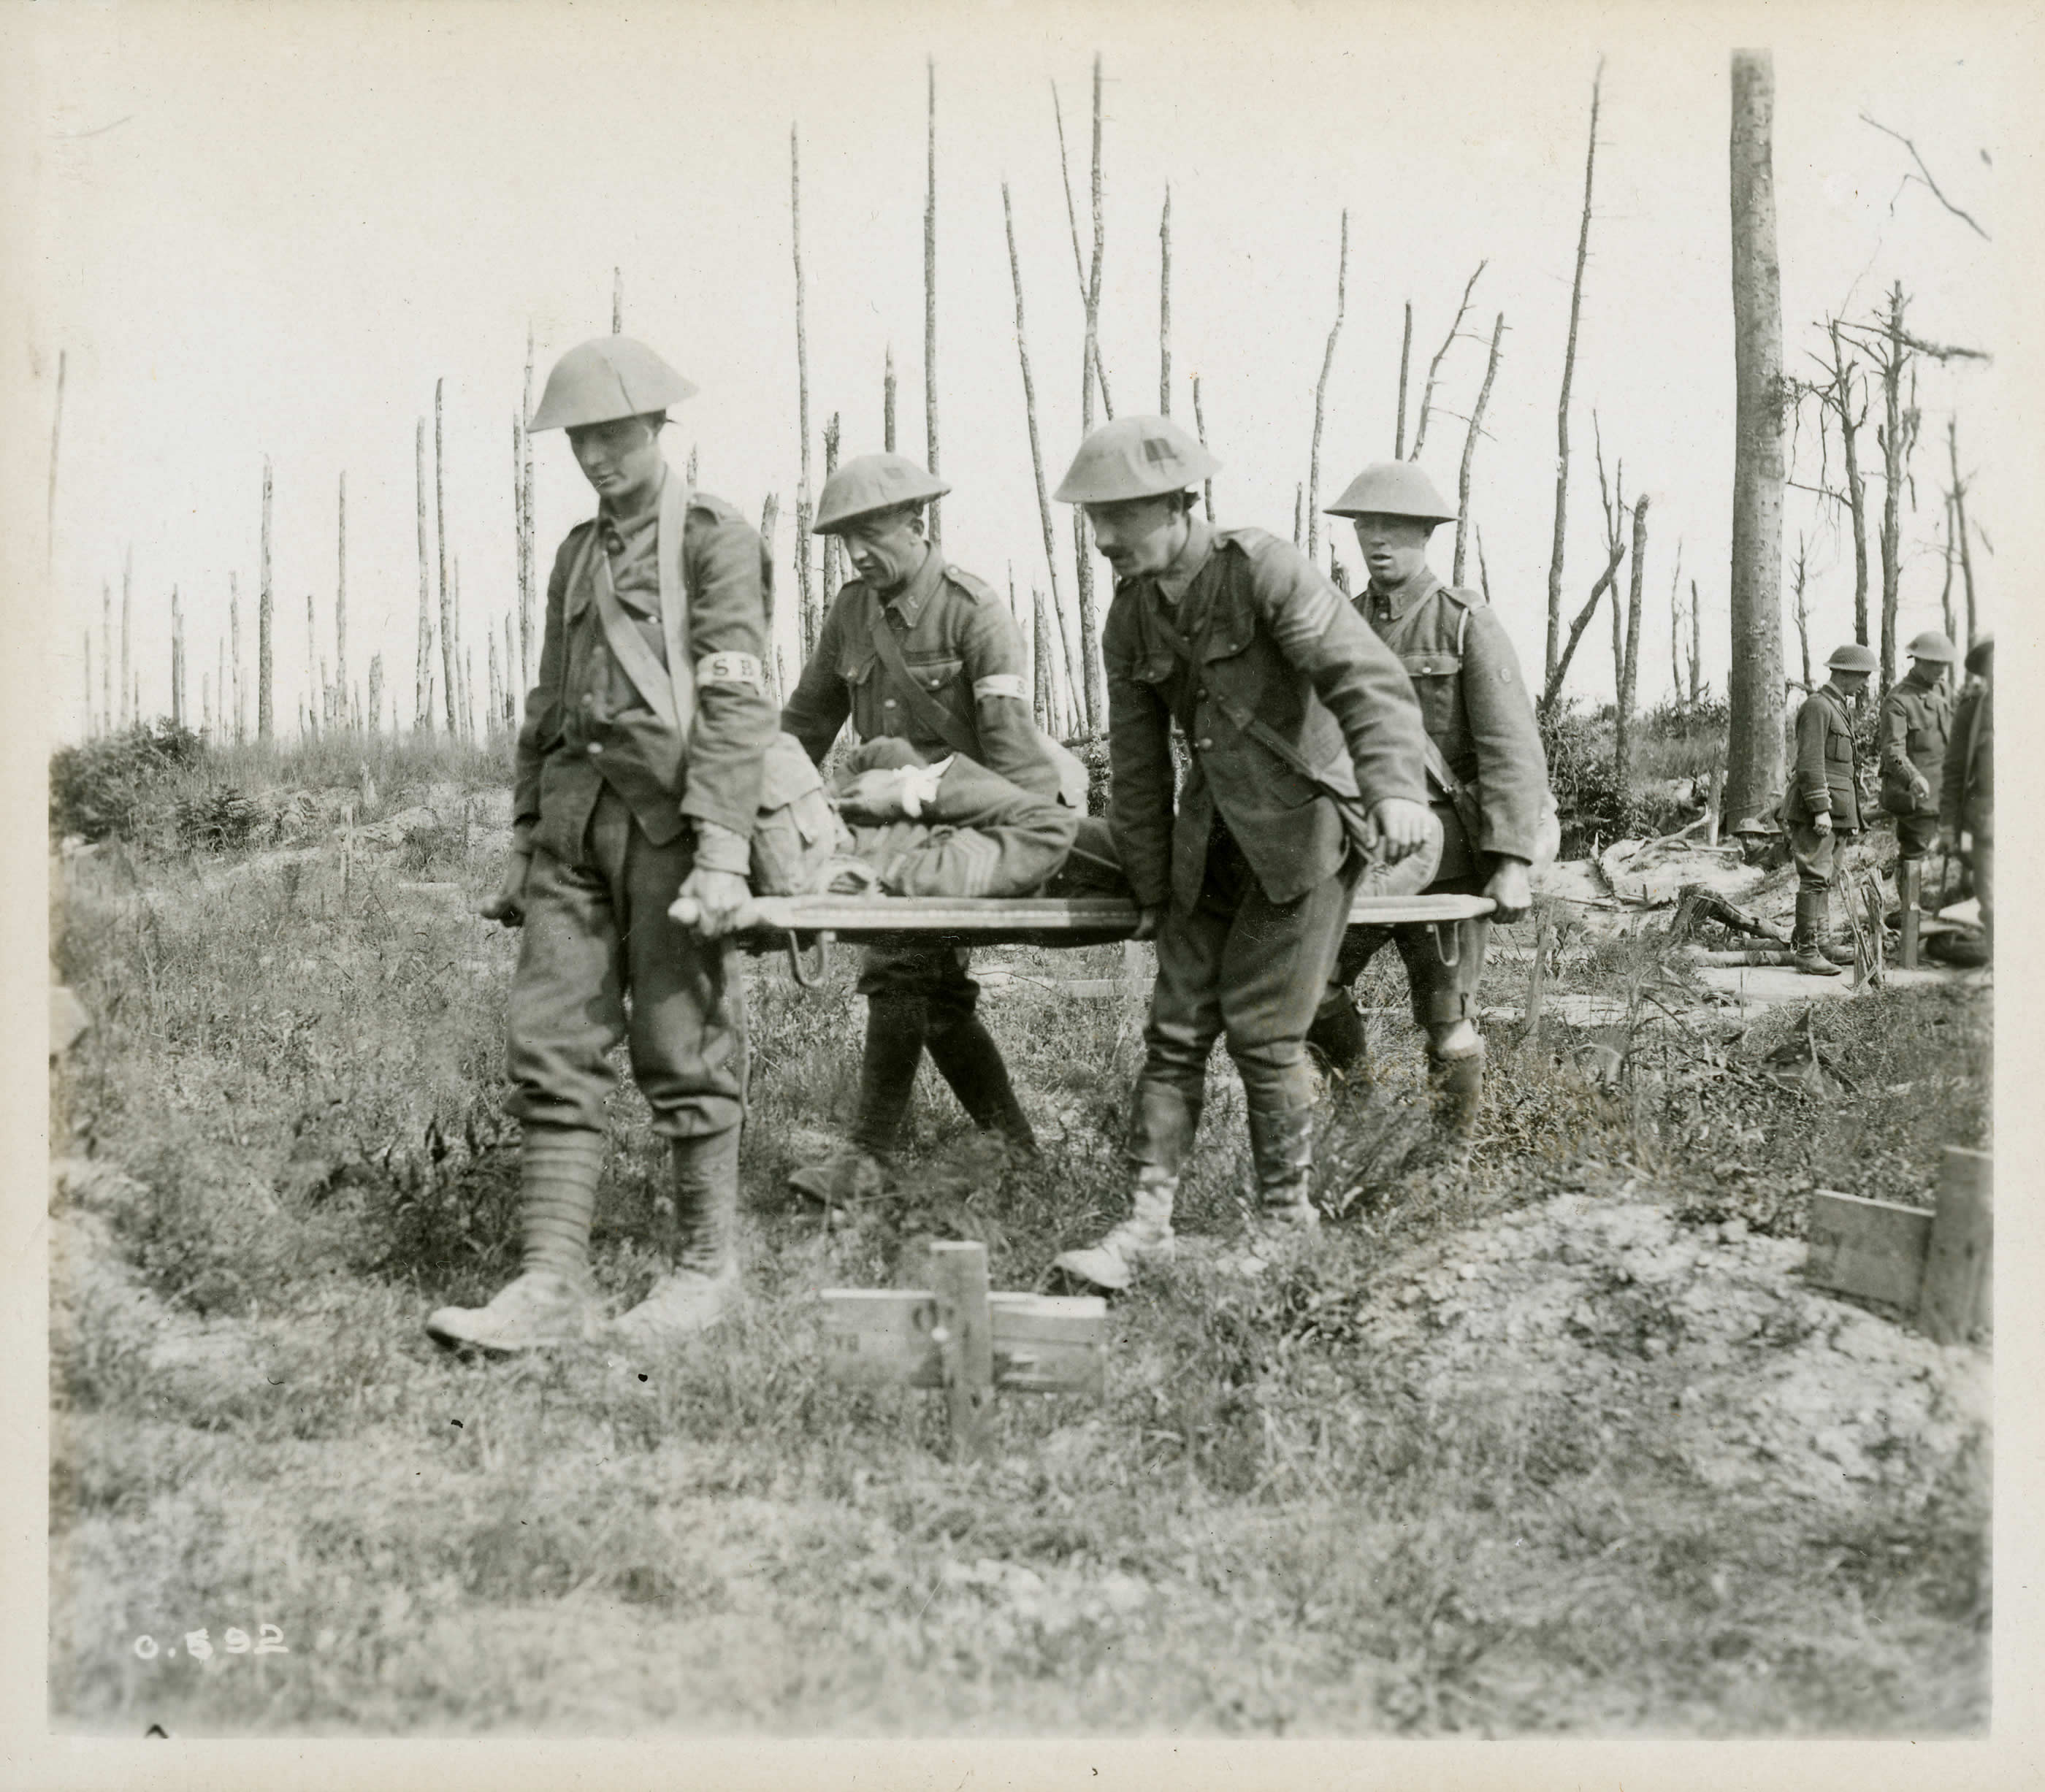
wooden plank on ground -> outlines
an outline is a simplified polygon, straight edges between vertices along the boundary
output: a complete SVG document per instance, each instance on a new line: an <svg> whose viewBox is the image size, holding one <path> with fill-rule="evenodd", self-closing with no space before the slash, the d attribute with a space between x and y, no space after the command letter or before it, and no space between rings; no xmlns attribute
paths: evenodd
<svg viewBox="0 0 2045 1792"><path fill-rule="evenodd" d="M1931 1227L1917 1312L1919 1326L1937 1342L1962 1343L1989 1327L1990 1314L1990 1271L1992 1236L1992 1157L1985 1152L1951 1146L1945 1152L1936 1213Z"/></svg>
<svg viewBox="0 0 2045 1792"><path fill-rule="evenodd" d="M1914 1312L1917 1306L1932 1222L1931 1213L1825 1190L1813 1193L1808 1228L1807 1279L1859 1297L1889 1302Z"/></svg>
<svg viewBox="0 0 2045 1792"><path fill-rule="evenodd" d="M1107 1307L1100 1297L1049 1296L1025 1292L992 1291L988 1297L993 1384L1001 1390L1020 1393L1102 1394L1104 1391ZM826 1369L834 1379L862 1386L900 1385L934 1390L944 1386L941 1350L932 1335L938 1325L938 1297L930 1290L826 1290L822 1294Z"/></svg>

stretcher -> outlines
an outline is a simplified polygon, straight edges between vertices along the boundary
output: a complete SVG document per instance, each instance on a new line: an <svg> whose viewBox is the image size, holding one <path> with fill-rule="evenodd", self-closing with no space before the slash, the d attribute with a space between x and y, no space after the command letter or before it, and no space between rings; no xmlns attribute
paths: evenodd
<svg viewBox="0 0 2045 1792"><path fill-rule="evenodd" d="M743 948L757 953L787 948L791 976L805 988L817 986L828 974L831 944L952 945L1028 944L1053 948L1076 948L1128 940L1139 925L1137 906L1121 898L915 898L812 894L755 898L752 924L738 938ZM1460 894L1365 895L1355 898L1349 919L1353 925L1424 925L1434 928L1435 949L1447 966L1458 963L1457 922L1488 916L1496 906L1489 897Z"/></svg>

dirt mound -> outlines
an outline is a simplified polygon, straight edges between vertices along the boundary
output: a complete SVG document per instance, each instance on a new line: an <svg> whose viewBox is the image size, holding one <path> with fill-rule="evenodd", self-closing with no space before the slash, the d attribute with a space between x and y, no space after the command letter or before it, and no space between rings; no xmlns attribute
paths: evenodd
<svg viewBox="0 0 2045 1792"><path fill-rule="evenodd" d="M1986 1445L1989 1409L1988 1361L1974 1351L1942 1347L1802 1283L1803 1244L1748 1235L1740 1221L1700 1231L1678 1225L1665 1208L1569 1196L1419 1251L1388 1280L1392 1298L1368 1319L1369 1343L1411 1360L1423 1395L1446 1402L1554 1398L1669 1414L1655 1430L1696 1478L1721 1491L1766 1488L1814 1500L1853 1502L1877 1489L1921 1500L1954 1465Z"/></svg>

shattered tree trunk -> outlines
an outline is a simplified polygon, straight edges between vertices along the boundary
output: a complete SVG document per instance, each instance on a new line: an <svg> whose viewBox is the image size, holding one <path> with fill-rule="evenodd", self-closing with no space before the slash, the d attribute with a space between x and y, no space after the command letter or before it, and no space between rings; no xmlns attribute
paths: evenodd
<svg viewBox="0 0 2045 1792"><path fill-rule="evenodd" d="M1810 650L1807 594L1808 570L1806 547L1803 536L1800 533L1796 559L1793 568L1793 610L1799 639L1802 688L1808 691L1813 688Z"/></svg>
<svg viewBox="0 0 2045 1792"><path fill-rule="evenodd" d="M1461 333L1475 285L1488 264L1488 258L1481 260L1466 283L1451 326L1442 344L1431 360L1423 390L1410 453L1407 457L1417 462L1422 452L1441 367Z"/></svg>
<svg viewBox="0 0 2045 1792"><path fill-rule="evenodd" d="M1855 642L1869 645L1869 570L1865 488L1858 460L1858 432L1865 419L1865 411L1858 419L1852 415L1852 363L1846 356L1836 318L1827 326L1833 348L1836 413L1839 418L1847 499L1852 530L1855 570L1854 596Z"/></svg>
<svg viewBox="0 0 2045 1792"><path fill-rule="evenodd" d="M1198 440L1204 448L1207 442L1201 397L1200 375L1196 373L1192 377L1192 389ZM1210 478L1203 481L1203 502L1206 519L1211 523L1215 515L1212 496L1212 483Z"/></svg>
<svg viewBox="0 0 2045 1792"><path fill-rule="evenodd" d="M1412 326L1412 306L1410 299L1405 302L1397 394L1397 414L1396 421L1394 460L1405 459L1405 434Z"/></svg>
<svg viewBox="0 0 2045 1792"><path fill-rule="evenodd" d="M1485 363L1485 383L1477 389L1477 403L1470 412L1470 429L1462 440L1462 465L1456 474L1456 561L1448 581L1454 585L1462 583L1462 544L1470 525L1470 467L1477 459L1477 439L1485 433L1485 406L1491 402L1491 383L1499 376L1499 345L1505 338L1505 313L1500 312L1496 323L1491 325L1491 360Z"/></svg>
<svg viewBox="0 0 2045 1792"><path fill-rule="evenodd" d="M1957 451L1957 417L1949 417L1948 433L1953 511L1951 528L1951 538L1957 541L1966 610L1965 646L1971 646L1977 635L1977 603L1965 507L1966 486L1961 479ZM1949 615L1947 633L1954 640L1952 622Z"/></svg>
<svg viewBox="0 0 2045 1792"><path fill-rule="evenodd" d="M1557 422L1558 445L1555 498L1547 597L1544 685L1557 685L1557 667L1562 648L1562 592L1565 556L1567 482L1569 452L1569 412L1579 329L1592 201L1596 144L1600 97L1602 58L1593 82L1583 199Z"/></svg>
<svg viewBox="0 0 2045 1792"><path fill-rule="evenodd" d="M1165 185L1160 228L1160 414L1169 417L1170 413L1171 385L1170 310L1171 248L1170 227L1171 194L1169 183Z"/></svg>
<svg viewBox="0 0 2045 1792"><path fill-rule="evenodd" d="M383 690L383 668L381 652L373 655L369 666L367 710L365 725L369 733L374 734L380 731L380 720Z"/></svg>
<svg viewBox="0 0 2045 1792"><path fill-rule="evenodd" d="M349 721L345 709L347 683L346 483L345 470L339 475L337 506L337 577L335 625L337 651L334 673L335 688L340 711L336 719L345 728Z"/></svg>
<svg viewBox="0 0 2045 1792"><path fill-rule="evenodd" d="M418 579L418 602L415 659L415 699L413 721L414 730L431 733L433 725L432 701L433 671L431 658L433 636L426 482L425 421L420 417L415 425L415 511Z"/></svg>
<svg viewBox="0 0 2045 1792"><path fill-rule="evenodd" d="M1902 381L1910 352L1902 326L1907 303L1899 281L1892 286L1883 327L1889 346L1881 367L1885 423L1879 440L1884 458L1885 490L1881 533L1881 589L1878 679L1880 692L1885 693L1895 680L1901 567L1901 510L1902 494L1916 425L1915 410L1906 413L1902 402Z"/></svg>
<svg viewBox="0 0 2045 1792"><path fill-rule="evenodd" d="M823 538L821 565L820 613L827 616L837 594L840 580L840 561L842 545L838 535L830 534ZM838 463L841 437L840 416L834 411L827 422L823 434L824 470L826 485L835 471Z"/></svg>
<svg viewBox="0 0 2045 1792"><path fill-rule="evenodd" d="M1633 716L1637 694L1640 635L1642 627L1649 497L1643 494L1634 507L1629 594L1626 613L1625 645L1616 691L1614 773L1621 813L1625 809L1631 781Z"/></svg>
<svg viewBox="0 0 2045 1792"><path fill-rule="evenodd" d="M1730 592L1729 750L1724 813L1739 821L1772 810L1784 786L1784 741L1780 589L1784 479L1781 290L1772 175L1773 76L1771 56L1766 51L1735 51L1731 58L1732 94L1730 154L1732 282L1736 380L1736 412Z"/></svg>
<svg viewBox="0 0 2045 1792"><path fill-rule="evenodd" d="M1086 290L1082 382L1081 436L1093 427L1093 374L1099 363L1099 317L1104 248L1104 220L1102 167L1103 62L1098 52L1094 59L1091 183L1093 250ZM1100 638L1092 564L1091 533L1083 506L1073 506L1080 656L1077 693L1083 699L1084 726L1088 733L1097 735L1107 721L1104 675L1100 663Z"/></svg>
<svg viewBox="0 0 2045 1792"><path fill-rule="evenodd" d="M927 94L926 156L926 202L924 223L925 341L924 374L927 468L934 479L939 476L937 301L937 136L934 58L926 58ZM926 510L928 536L934 548L942 546L941 501L934 498Z"/></svg>
<svg viewBox="0 0 2045 1792"><path fill-rule="evenodd" d="M1057 548L1053 513L1047 490L1038 427L1032 370L1027 350L1023 295L1013 225L1012 205L1008 183L1002 183L1004 223L1015 302L1015 332L1035 489L1053 610L1057 609ZM1040 637L1037 647L1039 681L1045 675L1044 645ZM1042 618L1040 609L1036 617L1041 637Z"/></svg>
<svg viewBox="0 0 2045 1792"><path fill-rule="evenodd" d="M447 731L451 740L463 738L459 647L456 629L455 598L449 583L448 544L445 525L444 461L444 379L437 379L434 402L434 483L436 540L439 580L438 590L443 685Z"/></svg>
<svg viewBox="0 0 2045 1792"><path fill-rule="evenodd" d="M1347 248L1349 239L1346 208L1341 217L1337 303L1315 392L1315 410L1306 498L1305 552L1309 561L1316 560L1319 542L1319 510L1320 445L1324 426L1326 394L1346 307Z"/></svg>
<svg viewBox="0 0 2045 1792"><path fill-rule="evenodd" d="M272 473L271 462L266 456L264 465L258 610L257 729L258 740L267 741L273 738L273 640L274 604L272 552Z"/></svg>
<svg viewBox="0 0 2045 1792"><path fill-rule="evenodd" d="M891 344L884 352L883 421L884 450L892 454L896 448L896 409L897 382Z"/></svg>
<svg viewBox="0 0 2045 1792"><path fill-rule="evenodd" d="M120 721L124 728L139 720L139 706L133 702L130 654L132 613L133 546L128 547L124 559L120 656ZM266 460L264 510L264 533L266 564L268 532L268 471Z"/></svg>
<svg viewBox="0 0 2045 1792"><path fill-rule="evenodd" d="M799 473L795 517L795 549L797 582L799 644L806 662L820 626L811 581L810 531L813 513L803 273L801 253L799 158L798 131L791 126L791 244L795 286L795 306L799 406Z"/></svg>

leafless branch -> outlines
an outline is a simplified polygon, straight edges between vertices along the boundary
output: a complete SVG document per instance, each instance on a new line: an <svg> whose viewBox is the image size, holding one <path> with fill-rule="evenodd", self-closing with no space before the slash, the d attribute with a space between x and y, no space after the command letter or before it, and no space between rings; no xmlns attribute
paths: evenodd
<svg viewBox="0 0 2045 1792"><path fill-rule="evenodd" d="M1913 141L1908 137L1879 122L1864 112L1858 114L1862 122L1903 144L1916 164L1923 183L1948 211L1966 224L1985 240L1991 240L1989 233L1969 213L1951 202L1938 186Z"/></svg>
<svg viewBox="0 0 2045 1792"><path fill-rule="evenodd" d="M1487 258L1481 260L1465 286L1458 309L1447 336L1431 362L1415 426L1409 459L1418 460L1423 443L1439 369L1452 344L1458 337L1475 285L1488 263Z"/></svg>

